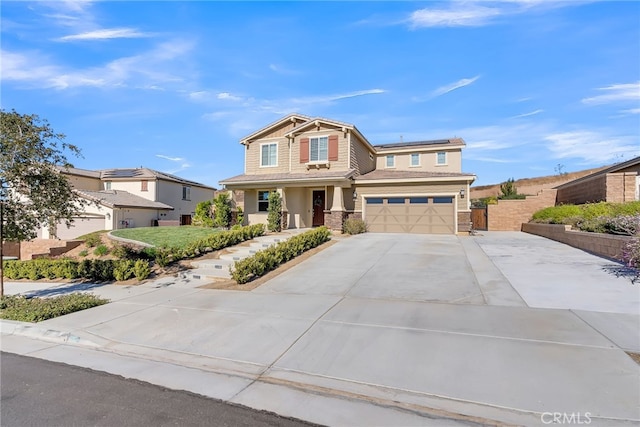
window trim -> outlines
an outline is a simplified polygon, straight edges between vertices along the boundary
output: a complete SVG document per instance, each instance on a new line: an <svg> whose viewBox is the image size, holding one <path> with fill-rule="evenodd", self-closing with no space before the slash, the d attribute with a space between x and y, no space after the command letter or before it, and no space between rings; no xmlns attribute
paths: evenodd
<svg viewBox="0 0 640 427"><path fill-rule="evenodd" d="M389 154L385 156L385 168L395 168L395 158L396 156L392 154ZM389 163L390 158L392 160L392 164L390 166Z"/></svg>
<svg viewBox="0 0 640 427"><path fill-rule="evenodd" d="M264 168L271 167L277 167L278 165L278 156L279 144L276 140L276 142L270 142L260 143L259 159L259 163L261 168L266 167ZM262 162L263 162L263 154L262 156L264 146L272 146L270 145L275 145L276 149L275 158L275 164L264 165Z"/></svg>
<svg viewBox="0 0 640 427"><path fill-rule="evenodd" d="M183 185L182 188L182 200L186 201L190 201L191 200L190 195L191 186L185 185Z"/></svg>
<svg viewBox="0 0 640 427"><path fill-rule="evenodd" d="M141 192L148 192L148 180L141 180Z"/></svg>
<svg viewBox="0 0 640 427"><path fill-rule="evenodd" d="M420 153L410 153L409 158L409 167L420 167L421 165L421 157ZM417 156L418 161L416 162L418 163L414 165L413 162L413 157L414 155Z"/></svg>
<svg viewBox="0 0 640 427"><path fill-rule="evenodd" d="M438 151L440 152L436 152L436 158L435 162L436 166L447 166L448 164L448 159L447 152L445 151ZM439 162L440 153L444 155L444 162L442 163Z"/></svg>
<svg viewBox="0 0 640 427"><path fill-rule="evenodd" d="M329 162L329 135L318 135L316 136L310 136L309 139L309 164L324 164ZM321 137L326 139L326 159L320 159L312 160L312 140L316 139L319 146ZM318 145L318 155L320 154L320 150Z"/></svg>
<svg viewBox="0 0 640 427"><path fill-rule="evenodd" d="M256 195L256 204L257 202L256 208L256 212L259 213L267 213L268 211L268 197L272 190L257 190ZM262 211L261 209L260 211L260 203L266 203L267 205L266 209ZM264 200L260 200L260 193L266 193L266 199Z"/></svg>
<svg viewBox="0 0 640 427"><path fill-rule="evenodd" d="M112 181L109 180L104 182L105 184L105 190L111 190L112 188Z"/></svg>

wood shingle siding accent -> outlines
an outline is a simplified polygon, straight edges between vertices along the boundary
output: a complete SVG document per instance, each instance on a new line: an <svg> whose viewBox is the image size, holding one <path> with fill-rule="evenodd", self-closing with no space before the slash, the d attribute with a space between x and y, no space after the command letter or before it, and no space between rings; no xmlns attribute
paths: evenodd
<svg viewBox="0 0 640 427"><path fill-rule="evenodd" d="M309 162L309 138L301 138L300 141L300 163L305 163Z"/></svg>
<svg viewBox="0 0 640 427"><path fill-rule="evenodd" d="M328 160L331 161L338 161L338 135L330 135L328 141Z"/></svg>
<svg viewBox="0 0 640 427"><path fill-rule="evenodd" d="M289 122L282 126L265 135L261 136L261 139L266 138L277 138L282 137L300 123L302 122L300 121L295 122L297 123Z"/></svg>

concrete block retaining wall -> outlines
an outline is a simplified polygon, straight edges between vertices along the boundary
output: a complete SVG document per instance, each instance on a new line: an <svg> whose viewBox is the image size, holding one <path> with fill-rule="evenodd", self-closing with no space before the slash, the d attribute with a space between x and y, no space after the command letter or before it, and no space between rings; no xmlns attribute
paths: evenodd
<svg viewBox="0 0 640 427"><path fill-rule="evenodd" d="M621 260L624 245L632 238L628 236L620 236L598 233L594 233L571 230L571 226L565 225L528 223L522 223L522 231L528 233L538 235L544 237L602 256L614 259Z"/></svg>

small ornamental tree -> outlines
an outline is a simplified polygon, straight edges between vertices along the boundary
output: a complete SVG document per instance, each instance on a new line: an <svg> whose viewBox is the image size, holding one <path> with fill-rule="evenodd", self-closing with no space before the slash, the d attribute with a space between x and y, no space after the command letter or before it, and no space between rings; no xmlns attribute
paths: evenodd
<svg viewBox="0 0 640 427"><path fill-rule="evenodd" d="M278 192L274 191L269 193L268 200L268 206L267 227L269 231L274 231L278 232L281 231L282 205L282 201L280 196Z"/></svg>
<svg viewBox="0 0 640 427"><path fill-rule="evenodd" d="M193 221L193 225L205 227L213 227L214 223L213 216L213 210L212 208L213 204L213 200L208 200L198 203L196 206L195 213Z"/></svg>
<svg viewBox="0 0 640 427"><path fill-rule="evenodd" d="M513 177L507 180L507 181L500 185L500 189L501 193L498 198L503 200L516 199L523 199L527 196L518 194Z"/></svg>
<svg viewBox="0 0 640 427"><path fill-rule="evenodd" d="M213 224L218 227L228 228L230 224L231 220L231 210L230 201L229 197L227 193L220 193L213 199L214 213Z"/></svg>
<svg viewBox="0 0 640 427"><path fill-rule="evenodd" d="M59 223L70 226L75 215L88 203L74 191L71 183L61 171L72 166L67 159L66 153L80 157L80 149L74 145L64 142L64 135L53 130L47 121L35 115L21 114L15 111L0 110L0 233L2 241L22 241L35 238L39 228L47 224L51 228ZM3 294L2 272L0 268L0 297Z"/></svg>

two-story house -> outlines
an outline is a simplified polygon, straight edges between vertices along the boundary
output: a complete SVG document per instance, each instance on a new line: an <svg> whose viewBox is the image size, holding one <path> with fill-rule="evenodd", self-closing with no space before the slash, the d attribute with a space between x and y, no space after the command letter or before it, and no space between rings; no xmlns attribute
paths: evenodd
<svg viewBox="0 0 640 427"><path fill-rule="evenodd" d="M330 119L291 114L247 136L240 141L245 150L245 173L219 182L230 190L244 190L245 219L250 223L266 222L269 192L276 191L282 196L283 228L303 228L325 225L335 230L341 230L344 220L349 217L364 218L372 232L398 232L451 234L470 230L469 186L475 179L475 175L461 172L461 151L465 144L461 138L390 144L373 146L354 125Z"/></svg>
<svg viewBox="0 0 640 427"><path fill-rule="evenodd" d="M77 193L89 202L74 220L73 225L69 228L62 224L58 224L55 230L50 230L46 227L39 233L39 237L48 238L52 235L62 239L71 239L95 231L161 225L189 225L194 214L196 205L200 202L213 199L216 188L143 167L132 169L121 169L89 170L74 168L59 169L69 180Z"/></svg>

